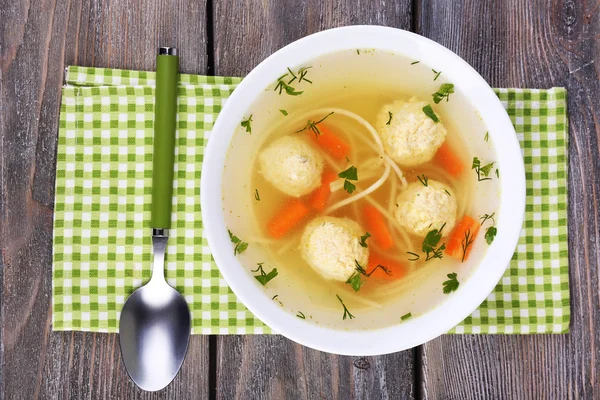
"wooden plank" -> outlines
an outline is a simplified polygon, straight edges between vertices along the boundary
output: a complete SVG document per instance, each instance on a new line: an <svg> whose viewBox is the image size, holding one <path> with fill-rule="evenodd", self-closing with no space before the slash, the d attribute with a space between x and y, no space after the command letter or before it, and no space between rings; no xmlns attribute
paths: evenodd
<svg viewBox="0 0 600 400"><path fill-rule="evenodd" d="M206 398L208 394L208 337L193 337L182 372L167 390L153 394L140 391L129 381L122 365L116 335L65 332L57 333L51 331L51 252L56 143L60 97L64 66L71 64L153 70L157 46L177 46L182 54L181 70L190 73L203 73L207 70L205 5L192 0L168 1L103 1L89 0L80 2L0 0L0 105L0 131L2 139L1 242L3 277L1 291L2 379L1 398L94 398Z"/></svg>
<svg viewBox="0 0 600 400"><path fill-rule="evenodd" d="M418 31L458 53L479 71L493 86L543 88L562 85L568 88L570 132L569 215L571 298L572 320L570 333L566 335L474 336L444 336L425 345L422 354L423 394L428 398L452 398L469 399L492 398L600 398L600 329L599 261L600 235L598 200L600 196L599 114L600 108L600 85L598 79L600 24L599 4L593 2L553 1L499 1L489 2L467 1L423 0L418 10Z"/></svg>
<svg viewBox="0 0 600 400"><path fill-rule="evenodd" d="M269 398L343 399L354 398L399 398L406 399L414 397L413 352L409 351L387 356L363 358L333 356L300 346L280 336L222 336L217 338L217 397L222 399ZM328 28L352 24L370 24L387 25L409 29L411 18L411 2L407 0L386 2L382 1L363 2L356 0L330 1L250 1L243 4L230 0L214 0L214 23L215 75L243 76L270 54L283 46L308 34Z"/></svg>

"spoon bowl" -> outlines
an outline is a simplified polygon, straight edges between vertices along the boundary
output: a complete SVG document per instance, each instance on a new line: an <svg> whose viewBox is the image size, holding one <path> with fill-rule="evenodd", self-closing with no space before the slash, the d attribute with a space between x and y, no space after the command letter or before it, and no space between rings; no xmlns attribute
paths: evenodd
<svg viewBox="0 0 600 400"><path fill-rule="evenodd" d="M131 378L140 388L149 391L155 391L164 388L174 379L182 364L186 354L190 331L190 313L186 302L182 295L165 283L161 284L151 281L149 284L135 291L126 302L122 311L120 323L120 343L124 363Z"/></svg>

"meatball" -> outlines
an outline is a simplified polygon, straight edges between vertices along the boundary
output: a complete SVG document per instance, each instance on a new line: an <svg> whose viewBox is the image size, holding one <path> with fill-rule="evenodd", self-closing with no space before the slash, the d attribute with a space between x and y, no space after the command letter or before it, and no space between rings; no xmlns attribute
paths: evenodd
<svg viewBox="0 0 600 400"><path fill-rule="evenodd" d="M431 229L438 229L445 223L444 232L449 233L455 225L457 207L456 198L451 188L439 182L429 179L426 186L419 182L415 182L408 185L407 189L400 193L396 201L397 209L396 207L395 217L398 223L414 234L424 237Z"/></svg>
<svg viewBox="0 0 600 400"><path fill-rule="evenodd" d="M397 163L402 166L414 166L427 162L432 159L438 149L444 141L447 132L441 121L436 123L421 110L430 103L414 97L407 101L398 100L381 108L376 119L376 128L380 136L387 154ZM389 112L393 113L390 119Z"/></svg>
<svg viewBox="0 0 600 400"><path fill-rule="evenodd" d="M366 266L369 255L368 249L360 245L360 238L364 233L356 222L347 218L325 217L317 217L305 227L301 240L300 248L302 256L308 264L324 278L331 280L345 281L351 277L355 270L357 261L361 266Z"/></svg>
<svg viewBox="0 0 600 400"><path fill-rule="evenodd" d="M297 137L293 136L284 136L274 141L260 153L259 158L260 171L267 181L271 183L275 188L288 195L295 197L299 197L308 194L319 186L321 182L321 175L323 168L323 160L319 152L309 144Z"/></svg>

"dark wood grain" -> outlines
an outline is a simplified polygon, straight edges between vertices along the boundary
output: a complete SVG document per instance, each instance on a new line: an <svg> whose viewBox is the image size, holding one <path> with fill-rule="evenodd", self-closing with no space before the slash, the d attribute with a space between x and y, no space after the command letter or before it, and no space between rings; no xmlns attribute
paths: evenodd
<svg viewBox="0 0 600 400"><path fill-rule="evenodd" d="M600 179L599 126L600 90L598 71L600 64L600 3L593 1L468 1L424 0L419 8L418 28L420 33L450 48L464 58L494 86L544 88L563 85L568 88L570 129L569 218L569 238L572 320L570 333L566 335L464 336L444 336L427 344L422 348L423 397L434 399L528 398L583 399L600 398L600 312L599 275L600 230L599 221Z"/></svg>
<svg viewBox="0 0 600 400"><path fill-rule="evenodd" d="M217 397L222 399L273 398L307 399L394 398L408 399L414 397L413 352L409 351L393 355L360 359L330 355L302 347L282 337L221 336L217 340ZM243 76L274 51L306 35L328 28L353 24L369 24L386 25L409 29L412 15L412 5L410 1L373 1L363 2L354 0L332 1L249 1L242 6L232 0L214 0L214 23L215 75Z"/></svg>
<svg viewBox="0 0 600 400"><path fill-rule="evenodd" d="M193 337L187 359L180 374L168 389L154 394L141 392L130 382L123 368L116 335L62 332L51 332L51 254L56 142L63 70L66 65L73 64L148 70L153 69L157 47L163 45L178 46L182 55L181 70L190 73L204 73L207 68L205 3L193 1L53 1L18 1L0 0L0 125L2 158L1 167L1 202L2 219L0 230L2 261L1 367L2 383L0 398L12 399L59 398L95 399L104 398L206 398L208 394L208 338Z"/></svg>
<svg viewBox="0 0 600 400"><path fill-rule="evenodd" d="M222 399L367 399L407 399L414 398L413 356L411 351L401 352L386 356L372 357L348 357L319 352L294 343L277 334L272 336L225 336L218 340L217 389L217 398Z"/></svg>

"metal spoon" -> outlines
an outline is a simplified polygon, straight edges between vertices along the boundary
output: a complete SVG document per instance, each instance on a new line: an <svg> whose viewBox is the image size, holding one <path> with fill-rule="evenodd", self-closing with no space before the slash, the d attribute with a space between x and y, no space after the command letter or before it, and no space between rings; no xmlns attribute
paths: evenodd
<svg viewBox="0 0 600 400"><path fill-rule="evenodd" d="M140 388L149 391L159 390L167 386L177 374L184 360L189 340L191 320L188 306L183 296L166 282L164 272L164 260L170 224L173 178L178 61L176 48L160 48L157 59L154 144L152 194L152 235L154 261L151 279L146 285L136 290L127 300L121 312L119 330L121 352L129 376Z"/></svg>

